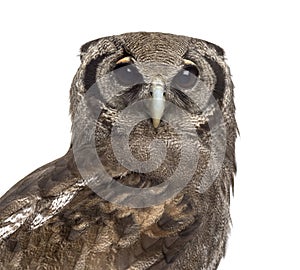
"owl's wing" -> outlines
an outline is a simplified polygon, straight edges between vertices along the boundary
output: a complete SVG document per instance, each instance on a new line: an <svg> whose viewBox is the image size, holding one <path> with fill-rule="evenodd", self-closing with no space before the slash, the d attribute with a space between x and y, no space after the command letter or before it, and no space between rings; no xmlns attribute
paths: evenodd
<svg viewBox="0 0 300 270"><path fill-rule="evenodd" d="M30 174L16 184L0 198L1 220L6 214L10 214L9 207L7 210L8 212L5 210L10 204L15 202L17 204L16 200L21 200L21 201L32 198L32 200L38 200L46 196L55 196L61 191L60 187L65 187L70 186L75 183L79 176L77 171L76 166L73 160L73 155L70 150L66 155L41 167ZM14 212L18 208L17 205L10 211ZM22 204L22 209L24 204L17 202ZM5 213L4 215L3 210Z"/></svg>
<svg viewBox="0 0 300 270"><path fill-rule="evenodd" d="M87 186L82 186L78 184L81 180L74 161L73 153L69 151L65 156L48 164L33 172L18 183L0 199L0 269L35 269L39 267L43 269L132 269L173 269L172 263L184 254L184 250L191 241L197 240L197 231L200 225L200 221L190 203L189 196L185 195L181 199L170 204L157 207L140 209L133 209L117 206L100 198L96 193Z"/></svg>
<svg viewBox="0 0 300 270"><path fill-rule="evenodd" d="M72 199L72 195L76 189L76 182L80 177L73 160L73 156L70 150L66 155L50 163L43 166L30 174L16 184L5 194L0 199L0 240L5 239L18 230L23 227L34 229L44 224L46 221L57 213Z"/></svg>

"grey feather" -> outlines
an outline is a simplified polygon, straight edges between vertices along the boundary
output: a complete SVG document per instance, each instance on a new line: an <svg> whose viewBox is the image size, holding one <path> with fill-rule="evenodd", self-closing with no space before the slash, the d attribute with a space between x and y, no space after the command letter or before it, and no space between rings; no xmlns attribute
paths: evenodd
<svg viewBox="0 0 300 270"><path fill-rule="evenodd" d="M236 169L235 160L235 142L237 130L233 97L233 86L229 69L225 62L223 49L209 42L193 38L168 34L138 32L102 38L87 43L81 47L81 64L74 78L70 92L72 128L72 139L71 146L66 155L34 171L9 190L0 200L0 269L11 269L190 269L215 270L224 254L230 227L230 195ZM164 106L159 122L154 122L152 112L157 104ZM153 93L155 87L164 93L159 101L155 100Z"/></svg>

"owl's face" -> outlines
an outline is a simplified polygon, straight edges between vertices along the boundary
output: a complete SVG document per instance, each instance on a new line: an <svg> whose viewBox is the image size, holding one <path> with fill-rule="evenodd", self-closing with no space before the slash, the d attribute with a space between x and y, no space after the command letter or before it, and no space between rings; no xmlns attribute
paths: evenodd
<svg viewBox="0 0 300 270"><path fill-rule="evenodd" d="M211 130L222 127L219 140L226 142L225 134L229 126L234 126L235 122L231 115L234 110L232 98L232 85L228 68L225 63L222 49L210 43L200 40L179 36L157 33L131 33L122 35L104 38L90 42L82 46L81 53L82 63L74 79L71 91L71 111L73 123L73 143L80 145L86 145L95 139L95 146L101 161L113 177L130 172L142 172L152 185L163 182L174 174L182 156L183 147L193 157L194 153L198 153L195 169L199 174L203 173L208 165L209 157L212 153L211 138ZM154 140L161 140L165 145L153 145ZM183 165L189 167L189 158Z"/></svg>

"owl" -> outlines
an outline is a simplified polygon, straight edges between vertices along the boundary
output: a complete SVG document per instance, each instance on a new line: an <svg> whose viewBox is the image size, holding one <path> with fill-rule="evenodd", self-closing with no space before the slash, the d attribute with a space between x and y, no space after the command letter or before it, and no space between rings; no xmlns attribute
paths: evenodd
<svg viewBox="0 0 300 270"><path fill-rule="evenodd" d="M80 53L81 63L71 85L70 96L70 112L72 123L72 135L70 147L65 155L39 168L14 185L0 200L0 269L106 269L119 270L166 269L215 270L224 255L231 224L230 213L230 200L236 168L235 161L235 141L237 132L231 75L225 60L223 49L209 42L191 37L160 33L137 32L101 38L84 44Z"/></svg>

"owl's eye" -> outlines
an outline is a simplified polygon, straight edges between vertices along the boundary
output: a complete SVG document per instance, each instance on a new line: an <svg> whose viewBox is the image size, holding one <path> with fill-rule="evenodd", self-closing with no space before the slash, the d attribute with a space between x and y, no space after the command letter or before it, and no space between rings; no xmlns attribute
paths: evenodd
<svg viewBox="0 0 300 270"><path fill-rule="evenodd" d="M199 72L196 66L194 65L186 65L188 66L184 66L176 75L173 79L172 83L174 87L176 87L180 89L189 89L193 87L196 83L198 78Z"/></svg>
<svg viewBox="0 0 300 270"><path fill-rule="evenodd" d="M122 63L117 64L114 70L114 75L116 79L121 85L126 86L132 86L134 85L143 83L143 77L139 72L135 66L131 63L126 63L120 62Z"/></svg>

